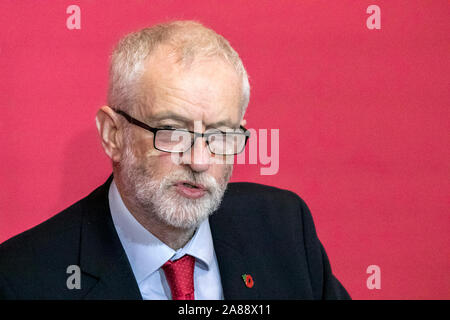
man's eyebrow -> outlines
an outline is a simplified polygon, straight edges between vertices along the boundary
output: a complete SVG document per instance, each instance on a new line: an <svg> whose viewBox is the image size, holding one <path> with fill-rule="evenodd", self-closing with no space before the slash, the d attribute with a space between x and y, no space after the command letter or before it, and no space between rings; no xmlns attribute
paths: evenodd
<svg viewBox="0 0 450 320"><path fill-rule="evenodd" d="M179 114L168 111L169 112L163 112L152 116L147 118L150 122L154 122L164 120L173 120L181 122L188 124L189 123L194 121ZM219 127L224 126L231 128L239 127L239 125L236 126L232 121L228 120L222 120L215 123L209 124L206 126L215 128Z"/></svg>
<svg viewBox="0 0 450 320"><path fill-rule="evenodd" d="M227 120L224 120L208 125L208 127L214 127L216 128L226 126L224 127L232 128L239 127L239 125L236 126L232 121Z"/></svg>
<svg viewBox="0 0 450 320"><path fill-rule="evenodd" d="M187 123L193 121L181 115L171 112L163 112L152 116L147 117L148 120L153 122L155 121L166 120L174 120Z"/></svg>

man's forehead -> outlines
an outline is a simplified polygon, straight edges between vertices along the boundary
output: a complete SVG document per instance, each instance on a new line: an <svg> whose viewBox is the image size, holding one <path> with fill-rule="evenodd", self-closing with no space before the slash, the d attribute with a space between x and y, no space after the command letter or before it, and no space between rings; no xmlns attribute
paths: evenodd
<svg viewBox="0 0 450 320"><path fill-rule="evenodd" d="M142 114L149 120L155 121L165 119L172 119L185 122L202 120L206 126L210 123L232 126L239 122L241 91L239 77L234 69L227 63L221 59L213 59L199 60L188 67L182 66L172 57L167 55L167 51L161 49L150 57L142 80L142 87L144 91L146 110L142 110Z"/></svg>
<svg viewBox="0 0 450 320"><path fill-rule="evenodd" d="M239 121L230 117L226 115L220 116L221 115L210 117L201 116L195 117L193 114L181 109L164 109L160 108L147 113L146 120L150 123L158 123L167 120L175 121L179 123L185 124L189 126L193 126L195 122L200 123L206 127L226 127L233 128L239 126Z"/></svg>

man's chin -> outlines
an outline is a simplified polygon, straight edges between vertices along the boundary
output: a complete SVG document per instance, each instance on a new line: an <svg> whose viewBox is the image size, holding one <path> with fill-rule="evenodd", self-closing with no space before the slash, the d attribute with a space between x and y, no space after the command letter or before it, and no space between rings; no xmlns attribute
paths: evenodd
<svg viewBox="0 0 450 320"><path fill-rule="evenodd" d="M159 216L159 218L160 222L170 227L178 229L186 229L186 230L198 228L197 227L210 216L208 215L210 214L194 215L180 217L178 214L173 215L175 216Z"/></svg>
<svg viewBox="0 0 450 320"><path fill-rule="evenodd" d="M205 220L208 218L211 213L215 211L217 204L211 199L211 195L207 192L204 196L197 198L187 197L178 193L176 190L172 190L170 197L165 199L166 200L160 199L164 202L159 203L157 213L158 219L163 223L169 226L182 229L189 229L197 227Z"/></svg>

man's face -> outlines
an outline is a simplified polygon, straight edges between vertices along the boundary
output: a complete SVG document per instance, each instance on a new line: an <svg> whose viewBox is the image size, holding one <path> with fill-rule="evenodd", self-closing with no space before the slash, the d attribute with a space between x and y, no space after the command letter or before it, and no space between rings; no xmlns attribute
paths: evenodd
<svg viewBox="0 0 450 320"><path fill-rule="evenodd" d="M152 133L130 124L126 131L125 147L120 164L121 178L128 194L132 197L134 202L165 224L180 228L191 228L196 226L218 207L232 172L232 166L219 156L211 154L204 140L198 138L191 149L181 154L165 153L154 148ZM135 117L153 127L160 128L165 127L185 129L198 132L214 128L224 130L238 128L241 123L240 107L241 95L241 79L231 65L218 58L197 59L188 67L175 63L175 58L169 58L165 47L161 47L149 59L146 72L143 77L142 88L145 98L145 107L135 113Z"/></svg>

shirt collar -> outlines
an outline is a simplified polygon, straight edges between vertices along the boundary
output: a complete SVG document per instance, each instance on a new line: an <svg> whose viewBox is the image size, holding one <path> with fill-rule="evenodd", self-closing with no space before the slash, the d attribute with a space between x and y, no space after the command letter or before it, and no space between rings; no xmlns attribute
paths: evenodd
<svg viewBox="0 0 450 320"><path fill-rule="evenodd" d="M137 281L139 283L160 268L168 259L175 260L181 258L183 255L188 254L196 258L196 265L209 270L214 258L214 253L212 237L208 219L206 219L199 225L190 241L183 247L176 251L168 246L148 231L137 221L124 204L116 185L113 179L108 193L111 215L120 240L124 248Z"/></svg>

